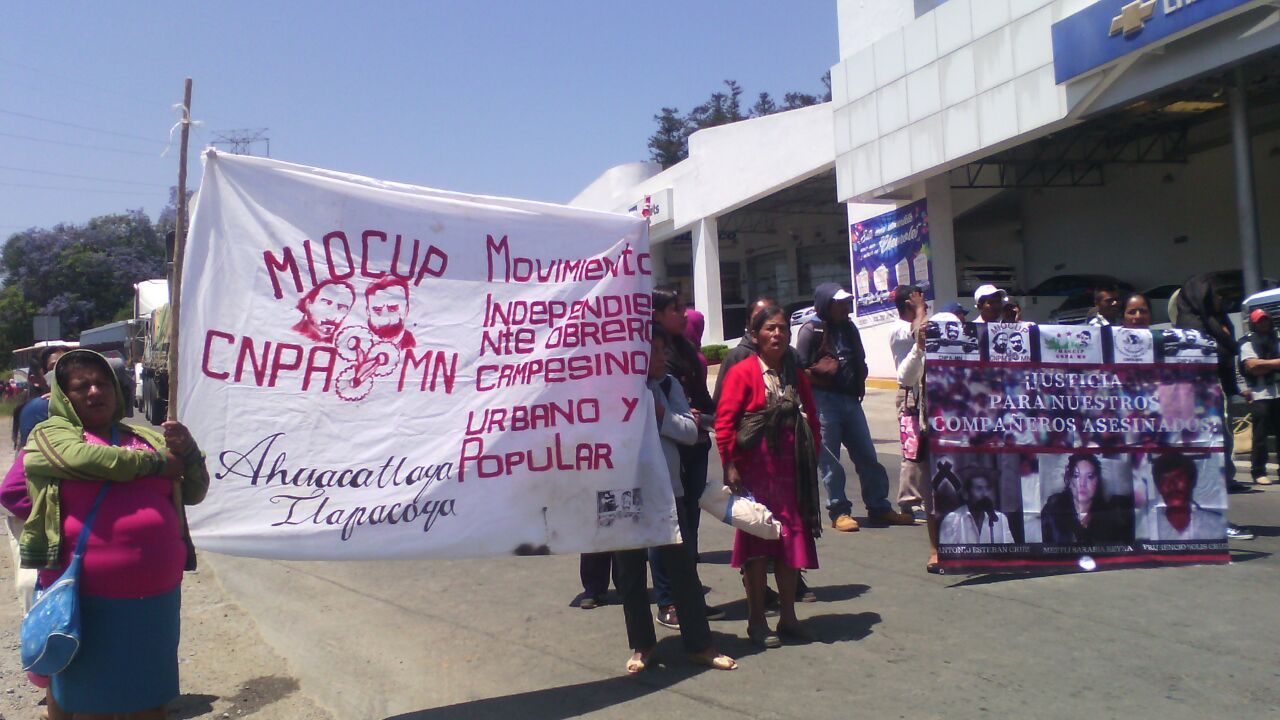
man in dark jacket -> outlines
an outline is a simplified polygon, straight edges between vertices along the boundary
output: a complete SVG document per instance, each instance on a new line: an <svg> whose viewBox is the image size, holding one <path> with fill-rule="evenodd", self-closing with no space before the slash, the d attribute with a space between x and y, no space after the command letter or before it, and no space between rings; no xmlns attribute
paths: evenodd
<svg viewBox="0 0 1280 720"><path fill-rule="evenodd" d="M722 357L713 394L713 401L718 407L724 380L730 368L743 360L756 356L757 350L749 329L751 319L763 309L778 306L776 299L768 296L760 296L750 305L747 320L747 328L744 328L744 333L737 346L731 349Z"/></svg>
<svg viewBox="0 0 1280 720"><path fill-rule="evenodd" d="M888 498L889 483L887 472L878 460L861 403L865 393L865 383L868 372L864 349L859 332L849 318L852 296L835 283L827 283L815 288L816 318L804 324L798 332L797 349L801 365L810 379L820 418L823 448L819 457L822 479L828 498L827 508L834 529L845 532L858 531L859 525L851 516L852 505L845 492L845 473L840 464L840 445L847 449L858 473L862 496L870 521L879 524L914 525L914 516L894 510Z"/></svg>
<svg viewBox="0 0 1280 720"><path fill-rule="evenodd" d="M1235 359L1238 348L1233 326L1223 306L1223 292L1214 273L1206 273L1189 278L1175 296L1176 318L1174 323L1177 328L1196 330L1213 338L1217 345L1219 357L1218 374L1223 393L1223 420L1225 424L1229 417L1230 399L1240 392L1236 377ZM1223 473L1228 492L1240 492L1248 488L1235 480L1234 448L1233 435L1228 424L1224 432ZM1239 526L1228 524L1227 535L1228 539L1248 540L1254 537L1253 533Z"/></svg>

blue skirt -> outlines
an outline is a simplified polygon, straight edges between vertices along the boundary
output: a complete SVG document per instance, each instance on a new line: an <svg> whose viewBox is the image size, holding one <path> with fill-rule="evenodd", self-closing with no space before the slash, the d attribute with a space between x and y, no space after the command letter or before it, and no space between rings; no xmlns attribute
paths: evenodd
<svg viewBox="0 0 1280 720"><path fill-rule="evenodd" d="M167 593L139 599L121 599L80 595L81 647L70 665L52 678L53 697L61 708L71 713L102 714L137 712L162 706L179 695L178 660L181 586Z"/></svg>

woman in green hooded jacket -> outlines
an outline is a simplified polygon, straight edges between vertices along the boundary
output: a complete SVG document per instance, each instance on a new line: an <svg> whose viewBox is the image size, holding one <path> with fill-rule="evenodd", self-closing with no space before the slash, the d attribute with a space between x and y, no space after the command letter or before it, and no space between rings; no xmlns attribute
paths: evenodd
<svg viewBox="0 0 1280 720"><path fill-rule="evenodd" d="M50 716L83 718L122 716L142 719L165 718L164 704L178 695L177 655L180 619L180 585L184 568L194 567L194 555L186 530L183 507L203 500L209 480L203 456L185 426L175 422L164 423L163 432L123 424L125 401L119 382L104 357L88 350L72 350L57 361L51 386L50 417L34 429L25 448L24 468L32 506L20 543L23 567L40 568L40 586L48 586L64 571L85 520L102 488L106 488L84 552L80 581L82 645L71 665L52 678Z"/></svg>

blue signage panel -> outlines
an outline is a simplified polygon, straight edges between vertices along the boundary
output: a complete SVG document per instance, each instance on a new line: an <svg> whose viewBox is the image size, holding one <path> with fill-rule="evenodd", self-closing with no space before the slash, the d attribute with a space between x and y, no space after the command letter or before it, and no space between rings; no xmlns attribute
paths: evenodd
<svg viewBox="0 0 1280 720"><path fill-rule="evenodd" d="M1054 24L1052 28L1052 36L1056 83L1060 83L1078 76L1210 19L1227 11L1251 3L1256 0L1100 0L1088 7Z"/></svg>

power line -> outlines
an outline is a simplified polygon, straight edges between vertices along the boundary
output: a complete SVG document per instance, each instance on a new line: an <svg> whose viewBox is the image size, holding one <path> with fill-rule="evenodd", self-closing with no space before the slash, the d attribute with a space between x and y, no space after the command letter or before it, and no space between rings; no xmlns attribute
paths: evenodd
<svg viewBox="0 0 1280 720"><path fill-rule="evenodd" d="M18 188L72 192L123 195L133 196L150 195L155 195L151 192L141 191L123 191L99 189L63 187L56 186L34 185L19 183L12 183L0 181L0 186L14 187Z"/></svg>
<svg viewBox="0 0 1280 720"><path fill-rule="evenodd" d="M118 184L133 185L151 187L170 187L163 184L121 180L115 179L53 172L34 169L0 165L0 170L7 170L75 179L108 182Z"/></svg>
<svg viewBox="0 0 1280 720"><path fill-rule="evenodd" d="M124 92L114 88L108 88L84 81L80 79L62 75L11 60L0 59L0 63L9 65L29 71L38 73L70 83L78 85L102 92L115 95L137 101L164 105L153 98L147 98Z"/></svg>
<svg viewBox="0 0 1280 720"><path fill-rule="evenodd" d="M10 137L32 141L58 145L125 154L135 155L150 158L159 159L159 154L146 153L130 150L82 144L34 137L12 133L0 132L0 136Z"/></svg>
<svg viewBox="0 0 1280 720"><path fill-rule="evenodd" d="M151 136L151 138L123 133L52 119L4 109L0 109L0 114L10 115L88 131L123 138L142 141L150 143L156 143L160 141L156 138Z"/></svg>
<svg viewBox="0 0 1280 720"><path fill-rule="evenodd" d="M155 107L163 107L171 113L174 109L173 104L159 101L153 97L146 97L99 85L76 78L63 75L22 63L6 59L0 57L0 63L43 75L103 93L109 94L136 101L146 103ZM196 120L216 121L223 122L223 118L202 113ZM88 104L88 101L68 96L60 93L58 97ZM27 84L28 87L34 87L42 89L42 86Z"/></svg>

